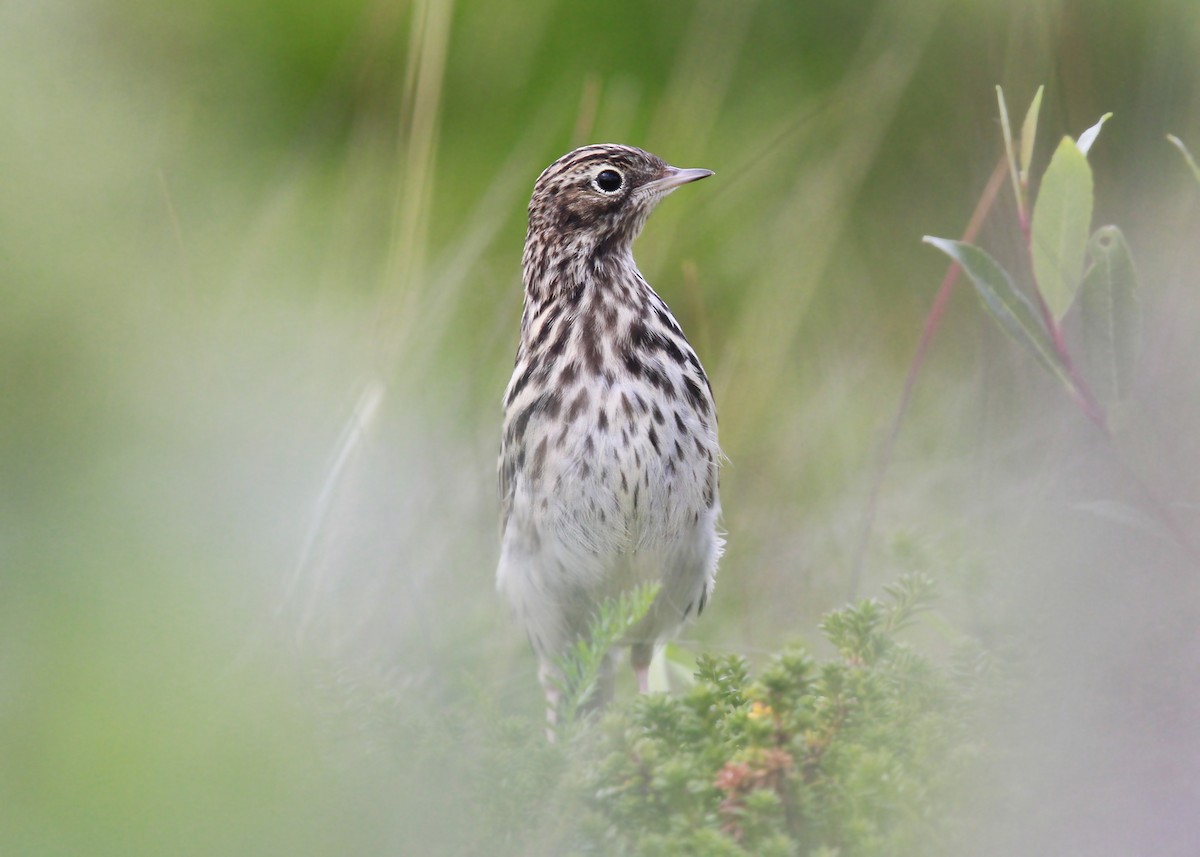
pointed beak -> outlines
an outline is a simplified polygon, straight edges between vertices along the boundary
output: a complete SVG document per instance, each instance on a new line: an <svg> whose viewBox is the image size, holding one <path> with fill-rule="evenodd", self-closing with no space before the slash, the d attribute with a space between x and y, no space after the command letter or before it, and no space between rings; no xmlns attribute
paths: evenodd
<svg viewBox="0 0 1200 857"><path fill-rule="evenodd" d="M713 171L705 169L668 167L663 176L650 182L643 186L642 191L664 195L682 185L714 175Z"/></svg>

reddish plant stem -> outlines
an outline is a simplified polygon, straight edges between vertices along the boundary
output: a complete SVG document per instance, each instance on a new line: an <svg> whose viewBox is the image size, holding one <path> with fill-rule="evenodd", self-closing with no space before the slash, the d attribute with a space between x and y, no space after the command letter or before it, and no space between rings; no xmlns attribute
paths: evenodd
<svg viewBox="0 0 1200 857"><path fill-rule="evenodd" d="M880 493L891 461L899 431L910 404L913 390L923 364L926 354L947 307L961 269L957 263L950 263L925 321L921 335L907 373L899 403L886 438L869 497L848 590L848 598L852 601L856 598L875 520ZM960 241L971 242L976 237L993 206L997 195L1007 175L1007 159L1002 154L980 197Z"/></svg>

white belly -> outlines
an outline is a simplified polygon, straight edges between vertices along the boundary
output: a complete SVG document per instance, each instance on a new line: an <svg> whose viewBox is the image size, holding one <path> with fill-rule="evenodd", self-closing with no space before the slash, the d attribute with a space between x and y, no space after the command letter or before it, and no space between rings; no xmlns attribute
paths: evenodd
<svg viewBox="0 0 1200 857"><path fill-rule="evenodd" d="M537 648L555 648L584 630L598 602L644 581L663 586L645 636L655 639L695 612L713 577L722 542L715 529L719 508L716 496L717 448L715 434L687 407L654 408L650 391L633 384L606 390L600 407L601 423L576 421L564 432L562 419L529 426L526 442L533 455L515 484L497 581L528 628Z"/></svg>

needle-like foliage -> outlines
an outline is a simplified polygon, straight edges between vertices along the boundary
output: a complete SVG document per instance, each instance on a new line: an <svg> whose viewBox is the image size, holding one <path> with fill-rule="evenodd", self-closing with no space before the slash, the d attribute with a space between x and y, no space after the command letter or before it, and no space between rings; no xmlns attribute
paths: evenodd
<svg viewBox="0 0 1200 857"><path fill-rule="evenodd" d="M525 804L541 810L520 813L523 833L489 831L488 840L511 842L515 853L597 854L820 855L953 854L963 842L964 788L987 750L975 726L978 694L993 678L974 651L971 671L960 668L966 658L933 659L897 636L931 605L934 587L928 576L906 575L887 588L887 600L867 599L827 615L821 627L838 655L820 662L803 646L793 646L774 656L755 677L742 657L703 655L697 661L696 682L682 697L650 693L615 705L595 728L574 728L567 742L522 758L524 765L558 766L554 777L520 776L524 787L541 784L542 794L525 793ZM584 697L569 690L588 686L605 646L649 595L644 591L605 606L594 625L602 638L579 644L566 688L574 696L568 714ZM505 759L517 759L509 732Z"/></svg>

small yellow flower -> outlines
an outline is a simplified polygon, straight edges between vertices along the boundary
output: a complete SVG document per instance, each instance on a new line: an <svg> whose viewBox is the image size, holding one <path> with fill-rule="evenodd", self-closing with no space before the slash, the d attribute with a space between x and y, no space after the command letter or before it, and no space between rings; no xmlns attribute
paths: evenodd
<svg viewBox="0 0 1200 857"><path fill-rule="evenodd" d="M751 705L749 710L748 715L752 720L757 720L774 715L770 706L758 701L754 701Z"/></svg>

